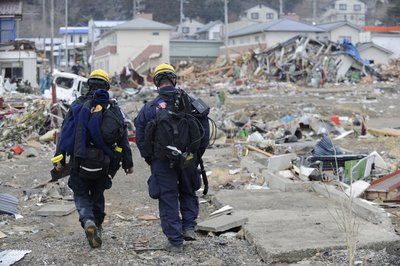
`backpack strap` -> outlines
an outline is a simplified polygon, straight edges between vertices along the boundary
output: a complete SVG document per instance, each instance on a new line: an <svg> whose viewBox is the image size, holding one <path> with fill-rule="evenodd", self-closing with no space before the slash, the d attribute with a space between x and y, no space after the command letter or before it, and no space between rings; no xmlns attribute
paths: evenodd
<svg viewBox="0 0 400 266"><path fill-rule="evenodd" d="M192 109L190 101L190 97L189 96L184 90L180 89L178 89L179 93L178 99L179 103L179 110L185 112L186 114L190 114L192 113Z"/></svg>

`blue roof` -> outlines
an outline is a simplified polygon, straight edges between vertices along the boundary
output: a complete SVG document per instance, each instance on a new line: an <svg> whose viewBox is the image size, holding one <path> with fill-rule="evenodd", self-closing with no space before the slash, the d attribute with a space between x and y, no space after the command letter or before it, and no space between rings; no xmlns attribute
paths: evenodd
<svg viewBox="0 0 400 266"><path fill-rule="evenodd" d="M62 34L68 33L69 34L88 34L89 30L88 27L68 27L67 29L64 27L60 27L59 29L59 33Z"/></svg>
<svg viewBox="0 0 400 266"><path fill-rule="evenodd" d="M229 34L229 37L233 37L247 35L256 33L267 32L297 32L301 33L306 32L325 32L326 30L312 25L301 22L288 19L281 19L277 20L251 25L241 29L234 31Z"/></svg>

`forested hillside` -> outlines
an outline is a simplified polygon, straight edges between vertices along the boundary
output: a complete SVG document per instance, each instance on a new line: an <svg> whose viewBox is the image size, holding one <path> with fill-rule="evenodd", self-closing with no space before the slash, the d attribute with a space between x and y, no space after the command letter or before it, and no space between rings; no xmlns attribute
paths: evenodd
<svg viewBox="0 0 400 266"><path fill-rule="evenodd" d="M68 22L69 26L86 26L88 21L92 18L96 20L127 20L132 19L133 11L133 0L94 0L88 1L68 0ZM19 33L19 37L37 37L45 35L50 36L50 0L25 0L23 8L24 12L23 19L20 23ZM195 18L205 23L213 20L224 19L224 0L184 0L183 11L185 17ZM178 24L180 17L180 0L141 0L140 6L142 12L153 14L154 20L173 25ZM368 13L370 18L375 18L390 25L400 24L400 0L363 0L369 7ZM237 20L242 11L257 4L264 4L279 11L279 0L229 0L228 8L229 10L229 21L233 21ZM283 0L283 13L296 13L302 17L312 17L312 0ZM54 0L55 19L54 26L55 33L57 36L57 29L65 24L65 4L66 0ZM335 0L317 0L318 16ZM44 17L46 26L43 28L43 8L44 10Z"/></svg>

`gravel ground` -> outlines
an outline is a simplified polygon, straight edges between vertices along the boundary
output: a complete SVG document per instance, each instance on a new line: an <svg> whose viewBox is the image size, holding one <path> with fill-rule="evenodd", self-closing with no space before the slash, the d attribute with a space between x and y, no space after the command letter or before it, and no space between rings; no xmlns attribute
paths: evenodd
<svg viewBox="0 0 400 266"><path fill-rule="evenodd" d="M197 241L185 242L185 252L181 254L174 254L161 250L165 239L159 223L157 202L148 197L146 181L149 174L149 167L139 158L136 146L132 146L134 154L135 168L133 175L125 175L121 170L115 177L112 188L106 192L106 219L104 223L103 244L100 249L92 249L87 243L76 212L62 217L37 217L35 213L43 204L58 203L72 203L71 201L51 198L45 189L50 190L50 185L36 187L49 180L50 160L54 150L54 145L43 145L40 151L40 156L35 158L26 158L22 156L0 162L0 192L16 196L19 200L19 210L24 218L17 219L8 215L0 215L0 231L8 236L0 240L0 250L14 249L32 251L14 265L289 265L284 262L263 262L255 249L242 236L242 232L230 232L220 235L199 233ZM392 251L380 250L372 250L356 250L356 261L358 265L400 265L400 256ZM233 146L225 147L217 147L206 151L206 164L211 168L215 166L229 168L237 168L239 162L233 151ZM346 250L322 250L312 257L296 263L296 265L348 265ZM393 149L381 140L368 144L375 150L382 150L391 155L385 158L394 163L400 158ZM200 221L215 209L210 198L202 198ZM232 110L246 105L250 100L237 99L237 103L233 97L230 100ZM352 148L367 148L363 142L359 142L349 139L341 144L352 144ZM56 187L66 192L67 199L70 192L65 184L67 178L60 180ZM289 99L293 103L307 104L303 100ZM317 109L325 103L316 103ZM258 103L260 99L254 98L252 100ZM272 105L277 99L270 99ZM329 109L326 113L332 113Z"/></svg>

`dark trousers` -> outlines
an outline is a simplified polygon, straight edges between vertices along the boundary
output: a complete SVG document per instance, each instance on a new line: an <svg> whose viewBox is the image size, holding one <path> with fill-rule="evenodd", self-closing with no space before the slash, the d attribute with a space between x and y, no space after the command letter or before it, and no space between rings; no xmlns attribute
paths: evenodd
<svg viewBox="0 0 400 266"><path fill-rule="evenodd" d="M162 230L172 244L177 245L182 245L183 241L182 230L194 229L197 224L196 221L199 211L199 207L198 198L195 192L201 187L201 181L199 173L197 170L197 164L194 163L190 166L182 170L170 167L169 161L154 159L151 166L152 174L149 180L149 189L150 195L154 198L158 198L159 202L159 210Z"/></svg>
<svg viewBox="0 0 400 266"><path fill-rule="evenodd" d="M87 220L91 220L95 221L96 225L99 226L103 223L105 215L105 204L104 191L111 187L111 180L107 177L101 177L97 179L93 180L86 179L79 176L76 172L72 171L68 183L74 194L74 199L75 205L79 215L79 220L83 228L84 224Z"/></svg>

